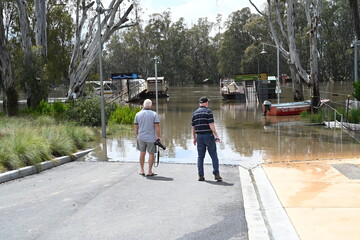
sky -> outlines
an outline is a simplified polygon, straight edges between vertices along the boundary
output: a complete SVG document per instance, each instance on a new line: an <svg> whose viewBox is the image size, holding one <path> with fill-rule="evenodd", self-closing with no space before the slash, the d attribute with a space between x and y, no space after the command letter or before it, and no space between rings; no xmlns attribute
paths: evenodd
<svg viewBox="0 0 360 240"><path fill-rule="evenodd" d="M140 3L145 13L146 17L145 20L150 14L157 13L161 13L166 10L169 9L171 13L171 21L176 22L180 17L184 17L186 23L190 25L195 24L199 18L203 18L207 17L209 21L216 22L216 18L217 14L222 14L222 20L225 21L232 12L239 10L246 7L250 8L252 12L256 13L256 11L250 3L249 0L141 0ZM251 1L260 9L263 10L263 6L266 2L266 0L255 0ZM105 8L109 5L110 0L101 0Z"/></svg>

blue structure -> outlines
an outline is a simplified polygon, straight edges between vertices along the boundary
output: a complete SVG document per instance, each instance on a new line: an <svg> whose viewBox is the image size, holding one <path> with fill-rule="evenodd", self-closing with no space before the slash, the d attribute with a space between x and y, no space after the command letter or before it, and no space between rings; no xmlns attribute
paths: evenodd
<svg viewBox="0 0 360 240"><path fill-rule="evenodd" d="M138 79L138 74L136 73L112 73L111 75L111 79Z"/></svg>

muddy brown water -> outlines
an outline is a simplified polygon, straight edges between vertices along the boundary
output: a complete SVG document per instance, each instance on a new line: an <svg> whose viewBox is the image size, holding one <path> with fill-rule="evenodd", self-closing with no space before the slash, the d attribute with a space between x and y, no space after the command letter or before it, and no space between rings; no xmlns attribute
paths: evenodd
<svg viewBox="0 0 360 240"><path fill-rule="evenodd" d="M166 150L160 152L161 162L180 163L196 163L197 154L196 147L192 144L191 125L191 114L198 106L198 100L200 96L206 96L210 98L209 108L213 111L216 127L221 141L218 145L218 155L222 164L230 164L252 166L265 162L317 160L323 160L360 157L360 144L347 134L340 130L328 129L323 126L307 126L302 123L300 116L262 116L261 104L249 104L232 101L225 101L219 93L219 86L203 86L193 87L171 87L169 91L170 98L166 99L159 99L158 105L163 144L167 146ZM96 149L85 157L85 161L121 161L138 162L138 153L136 149L136 140L133 129L121 131L117 136L108 136L107 140L93 145ZM344 103L347 95L352 93L353 89L351 83L345 84L329 84L321 86L322 98L329 98L334 101ZM292 97L290 86L283 85L280 102L291 102ZM205 162L211 163L210 158L207 153ZM132 106L140 106L141 103L133 103ZM154 104L153 109L155 109L155 99L153 99ZM276 103L276 98L271 100ZM310 96L310 92L305 94Z"/></svg>
<svg viewBox="0 0 360 240"><path fill-rule="evenodd" d="M360 144L347 134L340 130L327 129L323 126L305 126L301 121L300 116L262 116L261 103L249 104L224 100L219 93L219 85L206 85L193 87L170 87L169 93L170 97L166 99L160 99L158 104L162 135L162 143L167 146L166 150L160 152L162 162L185 163L196 163L197 154L196 147L192 144L191 125L191 114L198 106L198 100L200 96L206 96L211 99L209 107L214 112L215 124L221 140L218 144L218 153L221 163L225 164L246 165L252 166L264 162L319 160L354 158L360 156ZM115 136L108 136L106 141L101 140L92 145L96 149L85 157L84 161L121 161L138 162L138 153L136 149L136 139L131 125L130 129L122 131ZM344 104L346 99L354 90L351 82L345 83L321 84L321 97ZM280 102L292 102L292 95L290 85L282 85L282 91ZM64 91L58 90L52 93L51 97L64 97ZM207 154L204 162L212 162ZM304 94L310 98L310 93L306 90ZM141 102L130 104L139 107ZM19 108L26 108L25 101ZM155 110L155 99L153 99L154 105L153 109ZM271 99L275 104L277 99Z"/></svg>

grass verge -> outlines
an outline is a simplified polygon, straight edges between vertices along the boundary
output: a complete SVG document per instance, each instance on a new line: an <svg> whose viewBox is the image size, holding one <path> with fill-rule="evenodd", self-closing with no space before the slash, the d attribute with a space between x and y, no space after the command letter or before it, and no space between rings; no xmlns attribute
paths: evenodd
<svg viewBox="0 0 360 240"><path fill-rule="evenodd" d="M13 118L0 117L0 172L3 172L37 164L52 159L56 157L69 155L86 147L86 143L96 139L96 135L93 128L73 125L69 124L58 124L52 117L46 116L39 116L41 117Z"/></svg>

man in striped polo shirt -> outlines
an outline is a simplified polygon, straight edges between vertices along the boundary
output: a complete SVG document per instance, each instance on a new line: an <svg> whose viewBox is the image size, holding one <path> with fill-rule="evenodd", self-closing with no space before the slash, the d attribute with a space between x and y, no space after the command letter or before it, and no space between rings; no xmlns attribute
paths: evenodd
<svg viewBox="0 0 360 240"><path fill-rule="evenodd" d="M207 149L210 156L212 160L213 168L213 173L216 181L223 181L219 173L219 162L217 154L216 142L220 142L218 135L215 128L213 115L211 110L207 108L209 100L205 95L199 99L199 108L193 112L192 119L192 127L193 141L194 145L197 145L198 156L197 165L198 169L199 181L205 181L203 164L205 155Z"/></svg>

